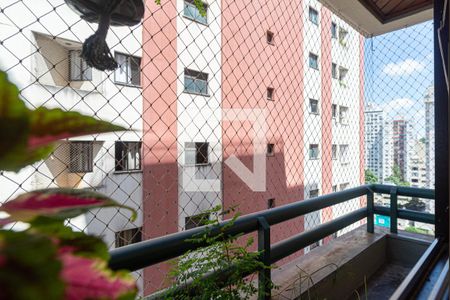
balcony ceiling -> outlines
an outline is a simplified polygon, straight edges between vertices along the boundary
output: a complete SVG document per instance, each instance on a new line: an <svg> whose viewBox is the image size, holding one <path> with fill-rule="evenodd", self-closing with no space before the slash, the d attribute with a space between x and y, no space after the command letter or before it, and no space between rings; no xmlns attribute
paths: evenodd
<svg viewBox="0 0 450 300"><path fill-rule="evenodd" d="M357 29L364 35L368 37L382 34L413 25L432 19L432 12L433 0L318 0Z"/></svg>

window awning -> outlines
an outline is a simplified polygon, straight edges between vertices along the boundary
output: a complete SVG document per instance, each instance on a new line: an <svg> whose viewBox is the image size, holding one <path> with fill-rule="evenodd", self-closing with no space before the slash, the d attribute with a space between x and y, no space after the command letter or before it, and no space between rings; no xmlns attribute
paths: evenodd
<svg viewBox="0 0 450 300"><path fill-rule="evenodd" d="M432 6L433 8L433 0L411 0L407 1L403 0L321 0L319 1L350 24L356 29L360 31L365 37L375 36L417 24L432 19L433 15Z"/></svg>

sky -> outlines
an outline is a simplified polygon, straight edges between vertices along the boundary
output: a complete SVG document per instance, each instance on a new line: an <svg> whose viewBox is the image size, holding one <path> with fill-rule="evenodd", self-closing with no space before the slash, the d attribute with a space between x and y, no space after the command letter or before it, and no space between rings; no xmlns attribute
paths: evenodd
<svg viewBox="0 0 450 300"><path fill-rule="evenodd" d="M413 123L417 138L423 137L425 125L425 107L423 98L428 87L434 84L433 72L433 24L431 20L414 26L365 40L365 93L366 103L369 102L384 110L388 118L403 117Z"/></svg>

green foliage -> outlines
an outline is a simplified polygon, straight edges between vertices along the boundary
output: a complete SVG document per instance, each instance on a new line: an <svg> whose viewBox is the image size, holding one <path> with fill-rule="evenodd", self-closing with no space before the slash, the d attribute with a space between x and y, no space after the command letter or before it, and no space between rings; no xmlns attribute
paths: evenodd
<svg viewBox="0 0 450 300"><path fill-rule="evenodd" d="M365 183L368 184L374 184L378 183L378 179L374 173L371 170L367 169L365 171Z"/></svg>
<svg viewBox="0 0 450 300"><path fill-rule="evenodd" d="M26 232L19 232L0 230L0 294L2 299L29 299L44 300L63 299L64 285L59 275L62 268L62 264L57 258L57 249L52 240L48 236Z"/></svg>
<svg viewBox="0 0 450 300"><path fill-rule="evenodd" d="M206 230L189 241L193 243L207 246L197 250L188 252L183 255L177 260L173 262L173 266L169 274L170 279L176 282L168 291L163 298L168 299L248 299L259 292L253 280L253 276L246 278L247 275L251 274L260 269L268 268L259 260L260 252L251 252L250 248L254 242L252 238L248 238L242 245L243 238L241 235L231 236L226 236L224 232L228 228L233 225L237 217L237 215L232 218L226 225L219 229L218 228L221 207L219 206L209 211L215 217L208 222ZM218 235L212 236L211 232L215 230L220 230Z"/></svg>
<svg viewBox="0 0 450 300"><path fill-rule="evenodd" d="M409 210L424 212L426 208L426 204L418 198L416 197L414 197L404 205L405 208Z"/></svg>
<svg viewBox="0 0 450 300"><path fill-rule="evenodd" d="M47 157L53 150L52 143L60 139L89 134L125 130L125 128L116 125L74 112L66 112L59 109L49 109L42 107L32 110L28 109L20 97L18 88L9 81L6 74L0 71L0 126L2 129L0 132L0 170L9 171L18 171L28 165L43 159Z"/></svg>
<svg viewBox="0 0 450 300"><path fill-rule="evenodd" d="M405 228L405 231L413 233L424 234L424 235L428 235L431 233L428 230L415 227L411 226Z"/></svg>
<svg viewBox="0 0 450 300"><path fill-rule="evenodd" d="M410 183L406 181L405 182L399 166L398 165L394 165L392 169L392 175L387 178L386 177L386 181L389 181L393 183L398 186L410 186Z"/></svg>

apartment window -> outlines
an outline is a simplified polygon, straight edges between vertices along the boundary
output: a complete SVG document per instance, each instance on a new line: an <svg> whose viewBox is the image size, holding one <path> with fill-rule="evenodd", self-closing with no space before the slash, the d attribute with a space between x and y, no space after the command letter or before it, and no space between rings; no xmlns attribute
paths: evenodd
<svg viewBox="0 0 450 300"><path fill-rule="evenodd" d="M115 233L115 247L117 248L129 245L143 241L142 240L142 228L135 228L131 229L125 230L118 232Z"/></svg>
<svg viewBox="0 0 450 300"><path fill-rule="evenodd" d="M347 41L348 31L342 28L340 28L339 31L339 42L342 46L346 46Z"/></svg>
<svg viewBox="0 0 450 300"><path fill-rule="evenodd" d="M124 171L141 170L141 142L125 142L119 141L115 143L115 161L116 159L115 170L118 171Z"/></svg>
<svg viewBox="0 0 450 300"><path fill-rule="evenodd" d="M190 93L205 95L208 95L208 74L188 69L185 69L184 76L184 91Z"/></svg>
<svg viewBox="0 0 450 300"><path fill-rule="evenodd" d="M208 164L209 162L209 152L208 154L209 143L203 142L190 142L185 144L185 164L190 165L197 165Z"/></svg>
<svg viewBox="0 0 450 300"><path fill-rule="evenodd" d="M319 107L318 100L314 99L309 99L309 109L310 113L315 114L319 114Z"/></svg>
<svg viewBox="0 0 450 300"><path fill-rule="evenodd" d="M340 159L341 163L348 163L349 161L349 145L345 145L340 145Z"/></svg>
<svg viewBox="0 0 450 300"><path fill-rule="evenodd" d="M319 18L318 11L311 7L309 7L309 19L313 24L318 25L319 21Z"/></svg>
<svg viewBox="0 0 450 300"><path fill-rule="evenodd" d="M339 80L342 84L344 82L346 78L348 73L348 69L347 69L343 67L339 67Z"/></svg>
<svg viewBox="0 0 450 300"><path fill-rule="evenodd" d="M334 192L332 193L337 192L337 185L333 185L332 188L332 192Z"/></svg>
<svg viewBox="0 0 450 300"><path fill-rule="evenodd" d="M115 82L121 84L133 86L140 86L141 84L140 70L141 58L134 56L124 54L120 53L115 53L115 57L118 64L118 67L115 72Z"/></svg>
<svg viewBox="0 0 450 300"><path fill-rule="evenodd" d="M267 43L272 45L273 43L274 45L274 33L270 31L267 31L266 34L266 39Z"/></svg>
<svg viewBox="0 0 450 300"><path fill-rule="evenodd" d="M317 144L310 144L309 149L309 159L311 160L315 160L319 158L319 145Z"/></svg>
<svg viewBox="0 0 450 300"><path fill-rule="evenodd" d="M309 56L309 67L317 70L319 69L318 60L318 56L312 53L310 53Z"/></svg>
<svg viewBox="0 0 450 300"><path fill-rule="evenodd" d="M337 37L337 24L333 22L331 24L331 34L332 38L336 39Z"/></svg>
<svg viewBox="0 0 450 300"><path fill-rule="evenodd" d="M269 100L273 101L274 99L274 88L269 87L268 89L267 87L267 100Z"/></svg>
<svg viewBox="0 0 450 300"><path fill-rule="evenodd" d="M313 189L309 191L309 198L315 198L319 196L319 189Z"/></svg>
<svg viewBox="0 0 450 300"><path fill-rule="evenodd" d="M203 3L205 13L203 16L201 13L194 3L194 0L185 0L184 3L184 16L187 18L205 25L207 24L207 20L208 8L207 4Z"/></svg>
<svg viewBox="0 0 450 300"><path fill-rule="evenodd" d="M276 206L275 199L276 198L272 198L268 200L268 209L272 209L273 208Z"/></svg>
<svg viewBox="0 0 450 300"><path fill-rule="evenodd" d="M337 116L337 106L336 104L332 104L332 118L336 118Z"/></svg>
<svg viewBox="0 0 450 300"><path fill-rule="evenodd" d="M349 187L349 183L342 183L344 184L340 184L340 189L341 191L345 190Z"/></svg>
<svg viewBox="0 0 450 300"><path fill-rule="evenodd" d="M332 64L332 77L333 79L337 79L338 77L337 64L333 63Z"/></svg>
<svg viewBox="0 0 450 300"><path fill-rule="evenodd" d="M69 172L74 173L85 173L93 171L93 142L89 141L83 141L81 142L70 142L69 151L70 160L69 165Z"/></svg>
<svg viewBox="0 0 450 300"><path fill-rule="evenodd" d="M267 144L267 156L274 156L275 152L274 152L275 150L274 149L275 145L273 144Z"/></svg>
<svg viewBox="0 0 450 300"><path fill-rule="evenodd" d="M348 107L342 106L341 106L339 110L339 122L343 124L348 124Z"/></svg>
<svg viewBox="0 0 450 300"><path fill-rule="evenodd" d="M81 50L72 50L70 51L69 52L69 72L70 76L69 80L72 81L91 81L92 79L92 68L88 66L86 62L81 56Z"/></svg>
<svg viewBox="0 0 450 300"><path fill-rule="evenodd" d="M202 213L200 214L188 217L185 218L185 230L187 230L195 228L201 226L207 225L209 221L210 217L210 214L208 213Z"/></svg>
<svg viewBox="0 0 450 300"><path fill-rule="evenodd" d="M125 230L118 232L115 233L115 247L117 248L129 245L143 241L142 240L142 228L135 228L131 229Z"/></svg>
<svg viewBox="0 0 450 300"><path fill-rule="evenodd" d="M332 159L335 160L337 159L337 151L338 153L337 148L338 148L336 144L333 144L332 147Z"/></svg>

